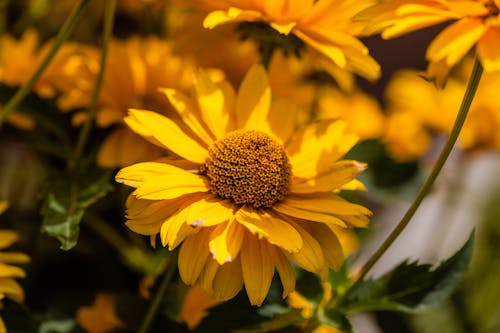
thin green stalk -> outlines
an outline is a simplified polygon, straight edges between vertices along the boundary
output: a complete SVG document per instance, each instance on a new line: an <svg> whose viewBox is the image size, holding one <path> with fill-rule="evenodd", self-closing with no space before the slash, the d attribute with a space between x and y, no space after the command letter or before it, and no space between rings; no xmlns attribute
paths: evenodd
<svg viewBox="0 0 500 333"><path fill-rule="evenodd" d="M60 48L67 39L73 30L74 27L79 18L88 4L90 0L81 0L75 7L63 25L56 38L54 44L31 77L14 95L4 107L0 114L0 127L2 126L3 122L9 113L18 106L30 91L32 87L41 76Z"/></svg>
<svg viewBox="0 0 500 333"><path fill-rule="evenodd" d="M96 79L96 83L88 110L88 116L79 134L77 143L73 159L73 163L76 163L82 153L89 136L90 131L97 112L97 105L100 95L103 83L104 76L107 59L109 45L112 36L116 4L117 0L108 0L106 2L104 26L102 39L103 41L102 51L100 61L100 69Z"/></svg>
<svg viewBox="0 0 500 333"><path fill-rule="evenodd" d="M353 284L342 299L345 299L349 292L351 290L361 282L369 271L373 267L406 227L424 198L430 190L452 150L461 130L467 116L471 104L473 100L479 84L483 70L482 66L478 59L476 58L468 84L451 133L434 166L413 202L399 223L391 233L377 250L362 267Z"/></svg>
<svg viewBox="0 0 500 333"><path fill-rule="evenodd" d="M164 274L163 280L162 280L150 305L141 326L138 331L138 333L147 333L149 330L157 313L162 300L164 296L170 281L175 271L177 259L175 255L172 255L170 260L167 265L167 268Z"/></svg>

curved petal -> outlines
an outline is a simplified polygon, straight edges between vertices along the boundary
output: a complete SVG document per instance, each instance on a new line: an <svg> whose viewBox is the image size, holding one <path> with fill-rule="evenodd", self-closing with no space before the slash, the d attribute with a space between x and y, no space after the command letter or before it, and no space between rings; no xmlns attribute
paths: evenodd
<svg viewBox="0 0 500 333"><path fill-rule="evenodd" d="M193 174L182 169L165 163L151 162L143 162L121 169L115 177L116 181L136 188L134 195L140 199L158 200L173 199L189 193L206 192L209 190L205 178L201 176Z"/></svg>
<svg viewBox="0 0 500 333"><path fill-rule="evenodd" d="M24 292L22 288L18 282L10 278L0 278L0 295L5 295L9 298L21 304L24 300Z"/></svg>
<svg viewBox="0 0 500 333"><path fill-rule="evenodd" d="M198 282L203 289L209 293L213 294L213 281L218 270L221 266L212 258L209 257L206 262L204 267L200 275Z"/></svg>
<svg viewBox="0 0 500 333"><path fill-rule="evenodd" d="M234 207L228 200L222 200L212 195L210 195L190 205L190 209L186 219L186 223L194 227L207 227L216 225L227 221L231 219L233 215Z"/></svg>
<svg viewBox="0 0 500 333"><path fill-rule="evenodd" d="M27 275L26 274L23 269L20 268L16 266L7 265L3 263L0 262L0 278L23 278Z"/></svg>
<svg viewBox="0 0 500 333"><path fill-rule="evenodd" d="M359 173L366 169L367 165L356 161L345 160L335 163L331 169L324 173L314 178L308 179L301 179L293 178L290 190L293 193L303 193L326 192L337 190L354 179Z"/></svg>
<svg viewBox="0 0 500 333"><path fill-rule="evenodd" d="M445 58L448 65L453 65L466 54L483 35L486 31L486 27L480 18L465 18L454 23L446 28L432 41L427 50L426 55L427 59L434 62Z"/></svg>
<svg viewBox="0 0 500 333"><path fill-rule="evenodd" d="M329 119L313 123L296 131L286 144L285 148L289 155L290 161L294 175L301 178L309 179L328 170L333 167L337 160L353 147L358 138L353 135L344 134L346 122Z"/></svg>
<svg viewBox="0 0 500 333"><path fill-rule="evenodd" d="M213 145L213 139L208 133L201 122L195 106L189 98L189 97L177 90L164 88L159 90L161 92L165 95L174 108L180 116L183 122L208 146Z"/></svg>
<svg viewBox="0 0 500 333"><path fill-rule="evenodd" d="M147 139L154 139L152 142L157 144L170 150L176 154L188 160L201 164L208 158L208 151L197 142L187 135L170 119L155 112L144 110L139 110L131 109L128 116L124 119L128 126L133 130Z"/></svg>
<svg viewBox="0 0 500 333"><path fill-rule="evenodd" d="M283 286L283 290L282 297L284 298L290 294L291 292L295 290L296 279L294 270L290 263L284 254L278 248L274 247L269 247L273 249L270 253L270 255L279 274L281 282Z"/></svg>
<svg viewBox="0 0 500 333"><path fill-rule="evenodd" d="M247 207L242 207L236 214L236 220L253 234L258 236L259 239L264 238L270 243L290 252L296 252L302 247L302 240L299 233L288 223L263 211L257 211Z"/></svg>
<svg viewBox="0 0 500 333"><path fill-rule="evenodd" d="M337 271L340 269L343 264L344 260L344 253L338 238L334 232L327 226L323 224L318 223L310 224L310 232L311 234L321 246L327 265Z"/></svg>
<svg viewBox="0 0 500 333"><path fill-rule="evenodd" d="M253 235L246 234L240 255L241 261L241 267L243 275L243 279L249 300L252 305L260 306L264 300L268 293L274 272L275 267L269 256L267 249L269 245L263 240L259 240L252 236Z"/></svg>
<svg viewBox="0 0 500 333"><path fill-rule="evenodd" d="M229 121L230 119L229 114L225 108L225 95L222 89L217 85L211 81L207 73L203 71L200 71L196 78L195 89L202 117L205 123L210 129L214 136L219 139L223 137L228 130Z"/></svg>
<svg viewBox="0 0 500 333"><path fill-rule="evenodd" d="M485 70L487 72L497 71L500 70L500 49L499 45L500 41L500 27L490 27L486 33L481 38L478 43L477 49L478 55Z"/></svg>
<svg viewBox="0 0 500 333"><path fill-rule="evenodd" d="M325 259L320 244L313 238L309 232L296 223L292 222L295 228L300 234L303 240L303 245L299 252L295 253L285 254L298 265L304 269L311 272L317 273L324 269L325 265Z"/></svg>
<svg viewBox="0 0 500 333"><path fill-rule="evenodd" d="M268 123L271 131L279 142L279 143L284 144L291 136L295 129L297 120L297 116L301 113L300 107L295 103L286 98L278 98L273 100L271 106L271 110L268 116Z"/></svg>
<svg viewBox="0 0 500 333"><path fill-rule="evenodd" d="M206 16L203 22L203 27L211 29L217 26L233 22L250 21L254 21L258 20L262 18L262 14L256 11L244 10L238 8L231 7L228 11L221 10L217 10L210 13Z"/></svg>
<svg viewBox="0 0 500 333"><path fill-rule="evenodd" d="M179 252L178 263L179 273L184 283L191 285L196 282L209 256L208 245L209 236L211 231L207 229L205 229L189 237L183 242Z"/></svg>
<svg viewBox="0 0 500 333"><path fill-rule="evenodd" d="M271 92L266 71L262 65L254 65L249 70L242 82L237 94L236 107L236 119L238 128L251 129L261 131L267 133L272 134L268 127L268 119L271 103Z"/></svg>
<svg viewBox="0 0 500 333"><path fill-rule="evenodd" d="M217 271L213 280L212 288L214 297L219 300L224 301L233 298L240 291L243 286L243 280L242 269L240 259L238 256L233 262L229 262L219 267Z"/></svg>
<svg viewBox="0 0 500 333"><path fill-rule="evenodd" d="M237 256L241 248L244 234L244 230L238 223L232 220L225 224L220 224L215 228L210 237L209 246L210 251L212 254L214 259L221 265L234 260Z"/></svg>
<svg viewBox="0 0 500 333"><path fill-rule="evenodd" d="M278 204L281 204L303 210L320 213L336 215L371 215L371 211L363 206L349 202L346 200L332 193L319 193L311 197L305 196L289 196Z"/></svg>
<svg viewBox="0 0 500 333"><path fill-rule="evenodd" d="M0 230L0 249L3 249L8 247L16 242L19 238L19 234L16 232L12 230Z"/></svg>

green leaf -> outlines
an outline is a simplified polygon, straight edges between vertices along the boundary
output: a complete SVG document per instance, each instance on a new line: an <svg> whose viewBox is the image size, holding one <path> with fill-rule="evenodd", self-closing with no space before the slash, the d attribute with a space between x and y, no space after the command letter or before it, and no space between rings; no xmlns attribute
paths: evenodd
<svg viewBox="0 0 500 333"><path fill-rule="evenodd" d="M95 171L79 177L77 176L71 177L67 175L60 176L55 179L51 179L50 185L45 194L45 200L41 209L41 213L43 216L42 231L58 239L61 243L61 249L68 250L74 247L77 243L79 231L79 224L87 208L112 189L110 182L110 174L107 172L99 172Z"/></svg>
<svg viewBox="0 0 500 333"><path fill-rule="evenodd" d="M286 313L276 315L270 320L262 322L253 327L249 328L239 329L231 331L234 333L263 333L270 332L285 328L291 325L296 324L307 321L301 314L301 310L295 309Z"/></svg>
<svg viewBox="0 0 500 333"><path fill-rule="evenodd" d="M345 333L350 333L354 332L352 326L350 322L345 315L341 313L337 310L332 308L319 313L318 317L321 323L328 326L335 328Z"/></svg>
<svg viewBox="0 0 500 333"><path fill-rule="evenodd" d="M372 279L362 282L347 295L340 310L345 313L351 313L363 311L384 310L412 313L421 313L442 302L451 295L468 266L472 255L474 233L472 233L465 245L456 253L433 270L431 265L404 262L389 272L377 279Z"/></svg>

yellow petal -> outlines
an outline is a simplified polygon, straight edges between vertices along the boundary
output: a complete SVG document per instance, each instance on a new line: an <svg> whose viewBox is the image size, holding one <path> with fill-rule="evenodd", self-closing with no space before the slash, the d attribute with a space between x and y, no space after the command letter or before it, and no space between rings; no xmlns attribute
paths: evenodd
<svg viewBox="0 0 500 333"><path fill-rule="evenodd" d="M160 90L167 98L179 115L184 123L208 146L213 145L213 137L211 137L203 126L200 122L200 116L192 102L186 95L181 92L174 89L169 89L165 88Z"/></svg>
<svg viewBox="0 0 500 333"><path fill-rule="evenodd" d="M7 209L9 205L8 201L2 200L0 200L0 214L1 214Z"/></svg>
<svg viewBox="0 0 500 333"><path fill-rule="evenodd" d="M286 98L278 98L272 100L271 110L268 116L268 121L270 129L279 143L284 144L291 136L295 129L298 115L303 112L297 104Z"/></svg>
<svg viewBox="0 0 500 333"><path fill-rule="evenodd" d="M183 132L181 128L168 118L152 111L130 109L129 116L125 117L125 122L137 133L147 138L152 137L163 146L167 148L176 154L188 160L201 164L208 158L208 151L197 142Z"/></svg>
<svg viewBox="0 0 500 333"><path fill-rule="evenodd" d="M23 278L27 275L26 274L23 269L22 269L18 267L5 264L0 262L0 278Z"/></svg>
<svg viewBox="0 0 500 333"><path fill-rule="evenodd" d="M295 289L295 285L296 281L295 272L292 267L290 263L282 251L275 247L270 247L270 255L279 274L281 282L283 286L283 290L282 297L284 298Z"/></svg>
<svg viewBox="0 0 500 333"><path fill-rule="evenodd" d="M327 214L344 215L371 215L371 211L360 205L352 203L332 193L320 193L322 194L317 194L311 197L293 196L289 196L285 199L282 202L288 206L294 207L298 209Z"/></svg>
<svg viewBox="0 0 500 333"><path fill-rule="evenodd" d="M136 188L134 195L141 199L157 200L172 199L179 197L185 194L200 192L206 192L209 190L204 177L190 173L182 169L165 163L151 162L143 162L121 169L115 177L116 181Z"/></svg>
<svg viewBox="0 0 500 333"><path fill-rule="evenodd" d="M321 247L326 261L327 265L335 270L339 270L343 264L344 260L344 253L342 249L341 245L335 233L327 226L323 224L318 223L310 224L310 232L313 237L317 240Z"/></svg>
<svg viewBox="0 0 500 333"><path fill-rule="evenodd" d="M340 188L351 181L361 172L366 168L366 164L355 161L344 160L335 163L331 169L314 178L308 179L300 179L294 178L291 185L290 190L293 193L308 193L332 191Z"/></svg>
<svg viewBox="0 0 500 333"><path fill-rule="evenodd" d="M259 239L264 238L271 244L278 246L290 252L296 252L302 247L302 240L299 233L288 223L265 212L260 210L258 211L247 207L243 207L236 213L236 218L239 223L247 228L252 234L257 235Z"/></svg>
<svg viewBox="0 0 500 333"><path fill-rule="evenodd" d="M335 216L331 214L320 213L302 209L289 205L285 202L280 202L280 203L273 205L273 209L277 212L288 216L296 218L310 221L315 222L320 222L324 223L337 225L343 227L348 226L340 218Z"/></svg>
<svg viewBox="0 0 500 333"><path fill-rule="evenodd" d="M265 241L257 239L251 235L247 234L244 240L244 244L241 250L241 265L245 287L249 299L251 304L254 305L260 306L266 297L269 290L272 278L274 274L274 266L268 253L268 245Z"/></svg>
<svg viewBox="0 0 500 333"><path fill-rule="evenodd" d="M214 259L221 265L234 260L237 256L240 250L243 241L244 231L242 227L238 225L238 223L232 220L225 224L220 224L215 228L210 237L209 246L210 251L212 254Z"/></svg>
<svg viewBox="0 0 500 333"><path fill-rule="evenodd" d="M320 244L311 236L309 232L296 223L294 223L294 227L300 234L303 240L303 245L301 249L297 253L285 254L298 265L304 269L311 272L317 273L321 271L325 266L325 259Z"/></svg>
<svg viewBox="0 0 500 333"><path fill-rule="evenodd" d="M0 252L0 263L4 263L8 264L9 263L18 264L22 264L30 262L30 257L27 255L23 253L15 252Z"/></svg>
<svg viewBox="0 0 500 333"><path fill-rule="evenodd" d="M477 49L478 55L484 68L486 72L491 72L500 70L500 27L490 27L486 33L482 37L479 41Z"/></svg>
<svg viewBox="0 0 500 333"><path fill-rule="evenodd" d="M216 305L220 304L220 302L215 300L213 297L204 291L198 286L193 286L195 287L190 288L185 297L180 314L180 318L188 327L191 330L198 326L201 322L208 314L207 310Z"/></svg>
<svg viewBox="0 0 500 333"><path fill-rule="evenodd" d="M171 215L162 222L160 232L160 238L163 246L168 246L170 251L171 250L175 249L184 239L192 234L198 231L189 226L185 223L189 210L189 206L193 199L192 199L187 202L179 202L179 206L178 211Z"/></svg>
<svg viewBox="0 0 500 333"><path fill-rule="evenodd" d="M207 73L201 70L196 78L195 87L197 97L202 116L204 121L216 138L222 138L228 130L229 120L229 113L226 112L225 105L225 96L223 91L214 83L210 79Z"/></svg>
<svg viewBox="0 0 500 333"><path fill-rule="evenodd" d="M238 8L231 7L228 11L219 10L211 12L205 18L203 22L203 27L211 29L219 25L225 24L233 22L244 21L254 21L259 19L263 16L259 12L255 11L246 10L242 10Z"/></svg>
<svg viewBox="0 0 500 333"><path fill-rule="evenodd" d="M211 230L205 229L189 237L183 242L179 252L178 263L179 273L181 278L186 284L191 285L196 282L204 266L209 254L208 247L208 242Z"/></svg>
<svg viewBox="0 0 500 333"><path fill-rule="evenodd" d="M188 215L186 219L186 223L194 227L207 227L228 221L233 215L234 206L227 200L221 200L219 197L209 196L191 204Z"/></svg>
<svg viewBox="0 0 500 333"><path fill-rule="evenodd" d="M0 230L0 249L3 249L8 247L16 242L19 238L19 234L16 232L12 230L7 230L3 229L5 230Z"/></svg>
<svg viewBox="0 0 500 333"><path fill-rule="evenodd" d="M289 155L294 175L301 178L310 179L320 174L333 167L337 160L345 154L357 141L357 136L351 135L343 134L346 126L345 122L329 119L316 122L308 126L302 128L295 132L286 145L286 150Z"/></svg>
<svg viewBox="0 0 500 333"><path fill-rule="evenodd" d="M236 114L237 128L251 129L269 133L268 124L268 118L271 102L271 92L266 71L262 65L254 65L249 70L242 82L238 92L236 103Z"/></svg>
<svg viewBox="0 0 500 333"><path fill-rule="evenodd" d="M219 267L217 271L213 280L213 294L216 299L223 301L230 299L237 295L243 286L243 280L241 262L240 257L237 257L233 262L229 262Z"/></svg>
<svg viewBox="0 0 500 333"><path fill-rule="evenodd" d="M5 295L16 302L21 303L24 301L24 292L19 283L14 280L10 278L0 278L0 295Z"/></svg>
<svg viewBox="0 0 500 333"><path fill-rule="evenodd" d="M436 61L445 58L448 65L453 65L466 54L481 37L485 33L487 28L479 18L465 18L447 27L432 41L427 50L426 55L427 59L431 61Z"/></svg>
<svg viewBox="0 0 500 333"><path fill-rule="evenodd" d="M323 41L323 42L310 37L305 33L297 29L294 32L295 35L316 50L327 57L331 60L338 66L342 68L346 66L347 61L343 51L337 46L327 42Z"/></svg>
<svg viewBox="0 0 500 333"><path fill-rule="evenodd" d="M213 281L218 270L221 266L212 258L209 257L206 262L204 267L200 275L199 280L200 286L206 291L212 294L213 294ZM235 262L233 261L234 262L226 263L226 265L232 264Z"/></svg>
<svg viewBox="0 0 500 333"><path fill-rule="evenodd" d="M290 33L296 25L296 22L292 22L286 24L270 23L270 25L271 27L276 30L280 33L286 35L290 34Z"/></svg>

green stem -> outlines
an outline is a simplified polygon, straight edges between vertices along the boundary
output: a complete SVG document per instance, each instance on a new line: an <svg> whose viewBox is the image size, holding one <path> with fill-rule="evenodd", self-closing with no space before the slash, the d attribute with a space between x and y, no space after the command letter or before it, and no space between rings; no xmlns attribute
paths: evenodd
<svg viewBox="0 0 500 333"><path fill-rule="evenodd" d="M88 110L88 115L84 124L80 132L75 150L73 162L76 164L83 151L85 145L88 139L93 122L96 116L98 102L102 88L109 46L113 30L115 9L117 0L108 0L106 2L105 17L103 33L103 43L100 61L100 69L96 79L96 83Z"/></svg>
<svg viewBox="0 0 500 333"><path fill-rule="evenodd" d="M138 333L147 333L149 330L152 324L162 300L171 279L175 271L176 265L176 255L173 255L167 265L167 267L162 280L150 305L141 326L138 331Z"/></svg>
<svg viewBox="0 0 500 333"><path fill-rule="evenodd" d="M458 137L466 118L471 104L473 100L481 78L483 70L482 66L478 59L476 58L468 84L454 124L451 133L436 162L414 201L409 208L399 223L377 250L362 267L353 284L346 293L342 299L345 299L351 290L361 282L369 271L373 267L406 227L424 198L430 190L447 159Z"/></svg>
<svg viewBox="0 0 500 333"><path fill-rule="evenodd" d="M73 30L74 27L79 18L88 4L90 0L81 0L73 10L63 25L57 36L53 46L52 47L31 77L14 95L4 107L0 115L0 127L2 126L3 122L9 113L18 106L30 91L32 87L41 76L60 48L67 39Z"/></svg>

